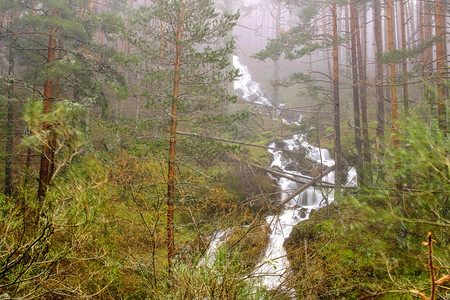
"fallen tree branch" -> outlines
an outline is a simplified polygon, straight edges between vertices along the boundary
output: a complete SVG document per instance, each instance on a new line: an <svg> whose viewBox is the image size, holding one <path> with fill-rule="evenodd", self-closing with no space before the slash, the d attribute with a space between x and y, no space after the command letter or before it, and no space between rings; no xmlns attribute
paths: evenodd
<svg viewBox="0 0 450 300"><path fill-rule="evenodd" d="M281 172L268 168L263 167L259 165L249 162L248 164L251 166L259 168L264 170L269 173L273 175L282 177L298 183L306 184L310 182L312 180L314 180L314 178L300 177L300 178L289 175L287 173ZM317 183L321 183L323 187L333 188L335 186L334 185L328 182L319 181L321 182L315 182Z"/></svg>
<svg viewBox="0 0 450 300"><path fill-rule="evenodd" d="M287 173L274 170L251 162L245 161L234 156L228 155L227 156L227 157L233 160L237 161L241 163L244 163L250 166L261 169L273 175L285 178L298 183L305 184L309 183L312 180L314 180L314 178L305 176L301 176L297 177ZM323 187L332 188L335 186L331 183L319 181L321 182L315 182L317 183L321 183Z"/></svg>
<svg viewBox="0 0 450 300"><path fill-rule="evenodd" d="M334 165L328 168L323 172L307 183L295 191L285 199L283 200L277 205L278 207L283 205L287 203L299 194L304 191L309 187L312 186L321 180L322 178L330 173L335 170L336 166Z"/></svg>
<svg viewBox="0 0 450 300"><path fill-rule="evenodd" d="M177 131L177 134L186 136L190 136L208 140L215 140L228 143L239 144L241 145L253 147L265 149L279 151L287 152L297 154L299 154L299 152L285 149L276 147L265 146L261 145L253 144L240 141L232 140L216 137L206 136L195 133L190 133Z"/></svg>

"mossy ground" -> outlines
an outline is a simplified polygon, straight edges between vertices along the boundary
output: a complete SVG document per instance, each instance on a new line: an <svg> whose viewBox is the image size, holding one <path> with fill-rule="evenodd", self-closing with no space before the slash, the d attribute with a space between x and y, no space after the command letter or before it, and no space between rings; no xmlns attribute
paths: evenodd
<svg viewBox="0 0 450 300"><path fill-rule="evenodd" d="M349 195L340 204L334 203L328 208L313 212L311 218L297 225L285 243L293 269L289 285L295 289L299 299L413 299L415 295L409 291L414 289L429 290L430 285L426 254L427 250L421 243L426 240L427 229L421 230L421 234L416 234L409 236L410 246L406 249L400 245L399 229L401 224L379 211L373 210ZM444 253L449 246L442 245L443 241L436 238L436 246L435 250L436 260L442 263L448 255ZM445 289L439 294L444 297Z"/></svg>

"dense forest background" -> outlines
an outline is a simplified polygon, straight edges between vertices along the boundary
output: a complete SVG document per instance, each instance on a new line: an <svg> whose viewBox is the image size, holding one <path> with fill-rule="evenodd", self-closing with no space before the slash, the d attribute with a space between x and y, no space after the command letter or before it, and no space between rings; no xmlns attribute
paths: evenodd
<svg viewBox="0 0 450 300"><path fill-rule="evenodd" d="M306 0L302 1L282 0L97 0L0 0L0 184L0 299L449 299L450 164L448 130L449 78L448 35L450 8L446 0ZM284 151L293 168L307 177L293 179L322 191L327 207L311 212L309 219L296 225L284 244L291 265L277 289L267 288L256 273L271 235L266 216L283 211L284 196L275 179L293 176L271 166L273 158L269 151ZM282 141L295 134L305 136L311 145L331 151L334 163L334 182L321 182L328 168L307 156L307 149L285 151ZM249 95L236 87L236 82L249 75L262 93ZM219 249L212 249L218 232L227 232ZM346 184L348 171L356 170L357 185ZM265 260L265 264L278 268L275 261ZM248 70L235 69L237 61Z"/></svg>

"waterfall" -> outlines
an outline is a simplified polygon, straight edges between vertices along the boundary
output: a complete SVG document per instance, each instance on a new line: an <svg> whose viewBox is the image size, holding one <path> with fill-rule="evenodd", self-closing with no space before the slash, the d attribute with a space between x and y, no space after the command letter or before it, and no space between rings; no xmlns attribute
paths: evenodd
<svg viewBox="0 0 450 300"><path fill-rule="evenodd" d="M300 222L309 218L311 210L318 209L333 201L334 199L332 191L327 194L328 201L324 201L324 196L321 190L314 187L310 187L298 195L285 205L284 209L280 214L268 216L266 219L270 226L270 239L262 260L254 272L255 275L262 277L262 285L269 289L274 290L283 284L289 274L289 262L286 251L283 245L286 238L288 238L294 226ZM294 135L292 139L287 139L283 141L284 147L289 150L298 150L300 146L306 148L308 152L307 156L311 159L319 163L321 162L325 165L330 166L334 164L327 149L320 149L309 144L303 135ZM268 150L273 156L271 167L276 166L285 172L293 175L305 176L299 172L286 170L286 166L291 162L282 156L282 151ZM284 199L289 196L289 192L299 188L300 184L285 178L278 179L278 186L282 192L280 200ZM334 183L334 171L327 175L323 180L329 183ZM271 147L276 146L273 143Z"/></svg>
<svg viewBox="0 0 450 300"><path fill-rule="evenodd" d="M324 197L321 190L310 187L286 204L284 210L280 214L268 216L266 219L270 227L270 237L268 245L265 250L264 257L254 272L255 276L262 276L262 285L269 289L276 289L282 284L286 277L289 267L289 262L286 251L283 246L285 239L288 238L294 226L303 220L307 219L311 210L323 207L326 203L330 203L334 200L332 190L327 196L329 201L323 201ZM241 64L238 57L234 55L233 60L234 67L239 69L242 75L239 79L234 82L234 88L237 93L241 93L243 98L247 101L259 104L270 106L270 100L266 98L260 88L259 84L253 81L247 67ZM307 150L307 156L312 160L327 166L334 165L334 161L331 157L328 149L320 149L309 144L303 135L294 135L291 139L287 139L283 141L285 148L289 150L299 150L301 146ZM304 176L301 172L289 171L285 168L291 161L283 156L281 151L269 150L273 157L271 167L277 167L290 174ZM278 178L278 185L281 191L281 200L287 198L290 192L299 188L300 184L284 178ZM323 180L330 183L334 183L334 172L330 172ZM299 116L297 124L301 122L302 116ZM269 146L275 147L275 142ZM283 120L286 124L290 122Z"/></svg>
<svg viewBox="0 0 450 300"><path fill-rule="evenodd" d="M236 69L240 70L241 74L240 78L234 81L234 89L238 94L242 93L242 96L244 100L265 106L272 106L270 101L264 94L260 87L259 83L253 81L247 67L240 64L238 56L233 56L233 64Z"/></svg>
<svg viewBox="0 0 450 300"><path fill-rule="evenodd" d="M294 226L300 222L309 218L310 211L322 208L334 200L333 189L318 189L310 187L285 204L282 212L277 215L270 215L265 218L270 227L270 238L263 257L253 273L256 277L261 277L261 284L268 289L275 290L281 286L289 274L289 261L283 245L286 238L288 238ZM245 101L271 107L271 102L262 92L258 83L252 80L247 67L240 64L238 56L233 56L233 65L240 70L242 76L234 82L234 89ZM304 135L296 134L290 139L283 140L284 148L292 151L298 150L302 147L306 149L308 158L324 166L331 166L335 164L328 150L316 147L308 143ZM293 176L306 176L300 172L287 170L287 165L293 161L284 157L282 151L268 150L273 157L271 167L276 167ZM277 179L281 194L280 200L286 199L291 192L299 188L301 184L282 177ZM208 257L212 257L226 236L222 231L212 238L210 249L208 249ZM322 181L332 184L334 183L334 171L322 178ZM356 184L354 168L349 171L348 184ZM301 114L295 124L300 124L302 119ZM275 147L275 143L271 143L270 147ZM288 123L285 119L281 121Z"/></svg>
<svg viewBox="0 0 450 300"><path fill-rule="evenodd" d="M230 227L229 229L223 230L218 230L213 233L210 238L210 242L207 250L204 256L199 263L199 265L206 265L211 268L215 261L215 257L219 249L226 240L229 235L230 235L231 231Z"/></svg>

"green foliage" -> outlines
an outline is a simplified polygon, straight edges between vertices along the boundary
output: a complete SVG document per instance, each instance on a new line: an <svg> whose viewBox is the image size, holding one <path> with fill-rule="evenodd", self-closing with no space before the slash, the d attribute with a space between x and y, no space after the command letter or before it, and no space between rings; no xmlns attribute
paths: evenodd
<svg viewBox="0 0 450 300"><path fill-rule="evenodd" d="M284 54L285 58L291 60L302 57L324 47L326 43L326 38L321 43L316 41L323 38L316 39L316 29L313 23L314 18L317 14L319 9L319 4L312 2L295 2L294 7L296 8L298 17L298 23L286 33L279 34L275 39L271 39L265 48L253 56L256 58L262 60L270 59L277 60Z"/></svg>
<svg viewBox="0 0 450 300"><path fill-rule="evenodd" d="M230 54L234 51L234 41L226 38L236 22L238 15L225 13L220 14L216 12L212 1L208 0L200 1L188 1L184 4L183 17L183 28L180 79L180 96L177 100L180 113L180 118L187 126L192 121L203 124L208 121L213 127L220 123L213 119L223 117L228 118L224 109L226 103L234 102L237 97L230 97L227 92L228 83L238 76L238 71L230 68ZM171 13L177 11L181 5L181 1L155 1L154 7L141 7L135 11L131 21L133 25L127 33L128 38L135 47L142 63L152 65L142 70L136 70L144 84L139 86L138 94L146 99L148 107L153 109L153 114L164 114L172 99L173 79L173 65L177 37L173 30L177 25Z"/></svg>
<svg viewBox="0 0 450 300"><path fill-rule="evenodd" d="M31 134L22 140L23 144L34 149L40 153L42 145L46 145L49 141L54 140L55 144L54 146L55 162L57 166L57 171L70 162L74 157L85 149L88 142L87 137L88 129L86 121L87 115L87 110L85 106L65 100L57 102L53 107L53 110L48 114L43 114L42 101L30 101L26 104L24 114L24 119L28 124ZM42 125L45 121L50 125L51 130L43 130Z"/></svg>
<svg viewBox="0 0 450 300"><path fill-rule="evenodd" d="M204 265L196 266L180 264L174 269L175 284L173 288L161 291L156 295L155 299L194 299L198 298L205 299L269 299L268 293L257 285L255 280L246 279L247 269L242 266L240 262L242 258L238 252L234 252L230 253L227 249L223 248L217 253L213 266L209 267Z"/></svg>
<svg viewBox="0 0 450 300"><path fill-rule="evenodd" d="M420 44L415 48L403 50L399 50L399 49L384 53L377 53L376 58L377 62L384 64L394 63L398 64L402 63L402 59L408 59L415 58L425 51L436 43L437 39L438 38L434 37Z"/></svg>
<svg viewBox="0 0 450 300"><path fill-rule="evenodd" d="M448 156L450 145L446 133L440 130L437 123L433 121L429 124L424 124L420 116L412 114L401 124L399 136L400 141L403 146L397 149L393 148L388 149L388 159L383 164L385 176L385 182L379 182L386 184L387 190L393 190L395 182L402 182L404 186L401 197L403 205L403 211L397 211L394 207L396 192L390 193L392 207L399 218L420 219L438 225L447 223L450 218L448 198L450 190L450 161Z"/></svg>
<svg viewBox="0 0 450 300"><path fill-rule="evenodd" d="M98 14L94 12L90 12L88 8L89 1L81 0L71 1L35 1L31 4L20 1L5 8L5 15L9 14L13 17L11 22L2 24L0 35L5 35L9 38L3 39L5 48L11 47L10 55L16 57L15 61L14 78L18 85L25 88L26 94L24 98L30 97L30 90L33 89L42 95L42 87L45 79L52 79L54 84L59 86L60 94L55 93L56 97L71 99L71 100L105 107L105 96L102 85L107 81L124 82L123 77L116 69L118 62L124 60L109 46L99 45L93 42L96 34L100 29L106 38L112 37L116 39L121 34L123 26L121 18L111 13ZM54 35L56 42L56 57L53 62L45 64L48 54L49 33L52 28L56 28ZM52 11L56 12L58 16L53 16Z"/></svg>
<svg viewBox="0 0 450 300"><path fill-rule="evenodd" d="M23 139L22 144L40 154L43 145L55 140L55 172L45 198L38 201L35 197L36 180L27 174L10 199L0 195L0 290L13 298L147 298L187 295L221 296L237 299L261 298L267 295L246 277L262 249L266 232L261 226L245 237L245 244L237 242L245 230L236 230L231 251L221 250L213 267L193 267L193 263L205 249L205 236L227 222L248 225L263 205L254 199L261 191L271 194L275 185L264 172L240 168L238 163L230 163L227 154L243 155L262 164L268 164L267 151L243 151L241 147L197 139L179 139L180 145L177 180L176 242L178 266L175 270L178 289L167 289L167 252L165 242L166 214L166 147L167 103L171 100L173 47L176 40L171 30L173 12L181 1L155 1L155 6L137 11L139 18L133 25L152 35L153 39L143 40L124 31L121 19L113 13L89 11L88 0L39 1L29 2L0 0L1 11L16 16L7 26L1 28L2 45L12 49L11 54L1 54L4 61L12 54L16 63L13 75L2 77L2 92L10 88L9 80L14 79L17 99L28 99L23 110L23 118L31 134ZM226 93L230 81L237 77L239 71L230 68L230 56L235 46L228 36L237 19L237 14L217 13L211 0L187 1L183 42L182 96L179 100L181 116L179 123L181 130L203 131L212 135L223 129L224 135L237 136L265 144L278 133L268 130L261 136L253 135L251 126L269 121L249 119L257 113L235 103L237 98ZM138 121L117 116L114 123L93 118L99 106L105 113L107 99L117 98L126 101L133 97L142 97L147 100L149 108ZM134 43L141 58L119 54L109 46L119 38L135 38ZM45 79L52 79L53 89L52 110L47 114L43 114L42 89ZM57 27L55 35L57 47L56 59L50 63L46 62L49 33L52 27ZM142 84L128 88L124 75L126 68L135 69ZM227 179L234 181L245 177L246 191L236 185L227 189ZM107 41L102 45L96 44L95 37L100 31ZM163 36L164 63L160 64L160 41ZM43 131L42 123L49 123L51 130ZM32 153L31 170L38 164ZM18 169L24 166L24 161L13 165ZM162 20L166 26L161 35L160 27ZM57 10L58 16L52 16L52 10ZM229 174L237 170L236 177Z"/></svg>
<svg viewBox="0 0 450 300"><path fill-rule="evenodd" d="M366 187L346 196L339 205L339 210L334 204L329 210L330 216L325 209L314 213L311 219L297 225L286 244L293 262L296 279L291 283L297 290L299 297L341 299L353 299L361 297L376 297L382 299L409 299L414 296L409 291L414 289L421 290L429 288L429 271L425 266L427 262L426 249L422 244L430 230L437 241L433 254L436 263L446 267L450 261L448 252L449 204L449 142L445 132L441 131L436 122L424 123L422 115L410 112L410 116L400 126L399 140L401 146L395 149L391 144L380 157L375 187ZM447 272L445 267L435 276L440 277ZM446 290L442 289L439 297L445 298ZM402 188L398 189L400 181Z"/></svg>
<svg viewBox="0 0 450 300"><path fill-rule="evenodd" d="M110 284L115 272L111 267L108 272L100 272L105 266L105 244L98 243L108 237L108 231L104 225L106 198L99 196L104 192L100 186L108 179L101 165L96 159L90 158L80 165L71 167L66 174L66 179L70 184L59 181L58 188L53 189L44 200L38 201L28 186L24 185L13 199L0 195L0 215L2 222L0 229L0 289L12 298L52 297L60 296L78 298L100 293L102 289Z"/></svg>

